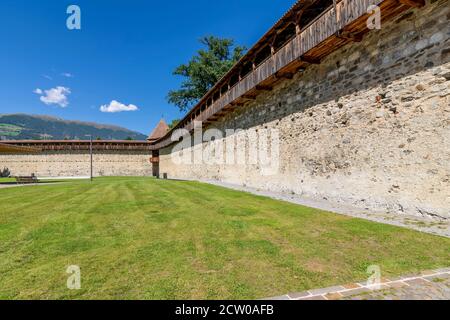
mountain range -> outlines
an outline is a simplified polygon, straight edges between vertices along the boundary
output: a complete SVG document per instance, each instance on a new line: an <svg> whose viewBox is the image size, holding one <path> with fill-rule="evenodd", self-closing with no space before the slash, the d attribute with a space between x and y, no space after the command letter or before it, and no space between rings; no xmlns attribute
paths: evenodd
<svg viewBox="0 0 450 320"><path fill-rule="evenodd" d="M144 140L148 137L141 133L117 126L94 123L94 122L71 121L49 116L22 114L0 114L0 140L86 140L90 139L88 135L92 135L93 139L112 140Z"/></svg>

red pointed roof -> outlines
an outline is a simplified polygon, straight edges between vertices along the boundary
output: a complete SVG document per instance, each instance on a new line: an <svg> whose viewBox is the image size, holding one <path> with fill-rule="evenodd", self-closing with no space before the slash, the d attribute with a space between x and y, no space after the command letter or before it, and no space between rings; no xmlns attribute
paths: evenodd
<svg viewBox="0 0 450 320"><path fill-rule="evenodd" d="M166 122L165 123L164 119L161 119L157 126L155 128L147 139L147 140L152 141L159 139L166 135L166 134L170 129Z"/></svg>

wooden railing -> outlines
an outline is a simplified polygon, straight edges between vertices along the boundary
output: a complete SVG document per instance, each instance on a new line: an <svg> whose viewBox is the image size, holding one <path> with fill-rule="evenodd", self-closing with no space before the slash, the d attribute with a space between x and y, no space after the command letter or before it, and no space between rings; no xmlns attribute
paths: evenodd
<svg viewBox="0 0 450 320"><path fill-rule="evenodd" d="M335 10L333 6L325 12L279 50L224 94L216 101L192 121L182 128L191 131L195 128L193 121L206 121L221 111L236 100L255 88L259 84L263 82L291 63L300 58L309 51L345 27L366 14L370 5L380 5L385 0L343 0L336 4L337 14L335 14ZM152 146L153 149L159 149L167 146L173 143L170 136L171 132ZM179 126L174 129L181 129Z"/></svg>

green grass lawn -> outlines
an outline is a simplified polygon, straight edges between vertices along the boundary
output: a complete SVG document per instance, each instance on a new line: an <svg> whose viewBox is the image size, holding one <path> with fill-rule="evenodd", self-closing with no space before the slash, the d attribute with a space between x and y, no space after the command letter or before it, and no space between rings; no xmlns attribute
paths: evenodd
<svg viewBox="0 0 450 320"><path fill-rule="evenodd" d="M370 264L380 265L383 276L393 276L433 268L450 266L450 239L348 217L213 186L192 182L154 180L149 178L100 178L91 183L87 181L73 181L69 183L0 190L0 299L104 299L239 299L261 298L314 288L346 283L367 278L366 269ZM81 290L68 290L66 269L70 265L81 266Z"/></svg>

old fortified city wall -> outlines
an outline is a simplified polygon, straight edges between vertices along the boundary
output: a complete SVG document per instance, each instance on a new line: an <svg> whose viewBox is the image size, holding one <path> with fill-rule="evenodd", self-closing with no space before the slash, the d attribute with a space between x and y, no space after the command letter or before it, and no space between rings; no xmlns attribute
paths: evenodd
<svg viewBox="0 0 450 320"><path fill-rule="evenodd" d="M296 74L293 80L285 80L269 92L261 93L256 100L238 108L213 124L217 129L278 129L280 136L280 167L277 175L262 176L257 165L231 165L177 164L172 161L172 145L160 150L160 173L167 173L169 178L181 178L205 180L215 180L267 190L290 193L355 205L359 207L392 212L439 216L450 218L450 8L448 0L430 1L422 9L411 9L383 25L381 30L368 33L361 42L349 44L328 56L318 65L310 65L303 74ZM225 146L234 136L224 139ZM256 140L247 142L256 145Z"/></svg>

